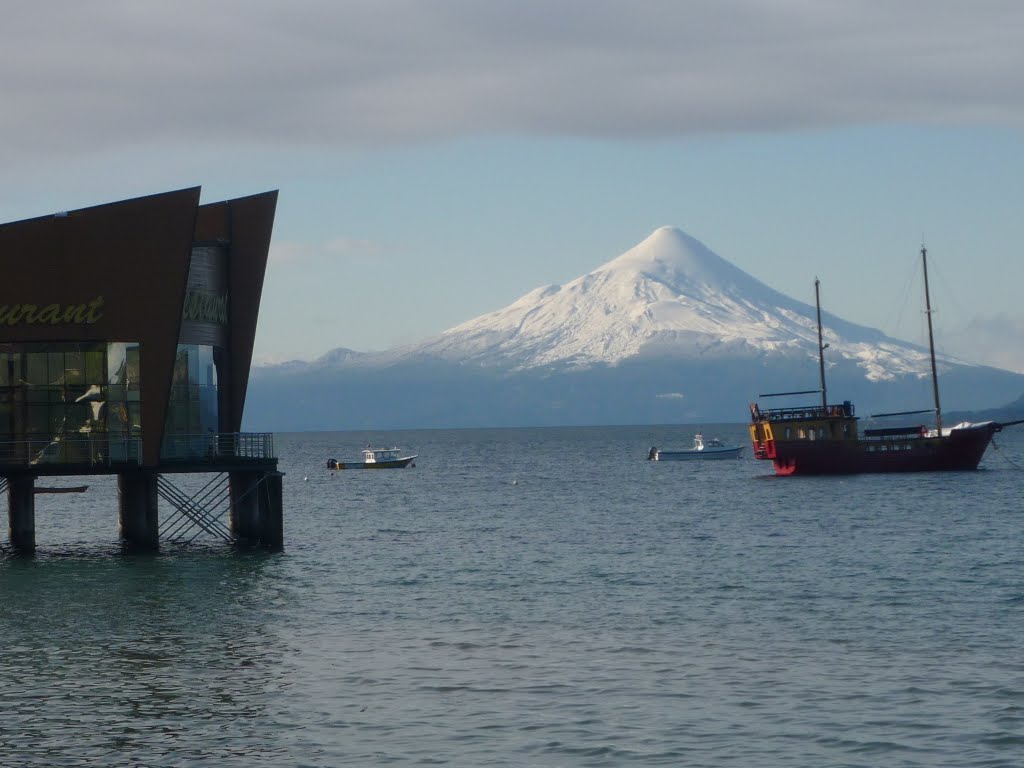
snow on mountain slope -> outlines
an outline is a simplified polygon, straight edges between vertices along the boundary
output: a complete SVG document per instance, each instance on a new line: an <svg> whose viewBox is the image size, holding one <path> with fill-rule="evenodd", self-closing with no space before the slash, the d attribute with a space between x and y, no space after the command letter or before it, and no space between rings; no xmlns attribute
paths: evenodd
<svg viewBox="0 0 1024 768"><path fill-rule="evenodd" d="M743 358L772 354L817 355L817 329L814 306L788 298L737 268L679 229L664 226L626 253L563 286L537 288L505 308L463 323L413 348L412 354L437 356L454 361L520 369L557 364L580 368L601 364L610 365L641 356L692 358L727 357ZM905 374L922 374L927 370L926 351L884 336L880 331L824 315L825 335L833 361L838 355L861 365L868 380L882 380Z"/></svg>

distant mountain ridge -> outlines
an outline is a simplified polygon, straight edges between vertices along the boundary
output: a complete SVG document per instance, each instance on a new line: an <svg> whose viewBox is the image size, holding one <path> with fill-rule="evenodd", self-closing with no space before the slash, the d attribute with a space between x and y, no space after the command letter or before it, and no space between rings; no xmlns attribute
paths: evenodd
<svg viewBox="0 0 1024 768"><path fill-rule="evenodd" d="M747 401L773 382L784 389L817 387L817 327L814 307L786 296L758 281L677 228L663 226L625 253L565 285L536 288L508 306L467 321L423 342L382 352L360 353L338 347L312 363L254 369L249 401L256 404L253 420L258 422L262 395L279 386L310 395L307 428L341 429L356 419L361 427L399 422L398 426L479 426L517 424L642 423L728 417L741 419ZM830 392L898 408L919 403L929 371L927 350L823 312ZM1001 405L1024 392L1024 376L942 356L940 377L951 404L969 408ZM358 410L342 405L351 398L359 399ZM333 389L333 400L317 389Z"/></svg>

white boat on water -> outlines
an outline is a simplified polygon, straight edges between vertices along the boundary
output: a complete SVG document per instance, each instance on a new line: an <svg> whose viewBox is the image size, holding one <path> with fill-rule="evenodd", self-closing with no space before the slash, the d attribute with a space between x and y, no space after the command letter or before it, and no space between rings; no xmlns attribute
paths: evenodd
<svg viewBox="0 0 1024 768"><path fill-rule="evenodd" d="M648 460L657 461L679 461L702 460L733 459L741 457L743 447L724 444L717 437L705 440L702 434L698 432L694 437L693 447L686 449L669 451L651 447L648 456Z"/></svg>
<svg viewBox="0 0 1024 768"><path fill-rule="evenodd" d="M359 462L340 462L332 458L327 461L327 468L331 470L402 468L410 465L415 466L412 462L416 459L418 455L402 455L402 450L396 447L385 449L373 449L368 445L362 452L363 460Z"/></svg>

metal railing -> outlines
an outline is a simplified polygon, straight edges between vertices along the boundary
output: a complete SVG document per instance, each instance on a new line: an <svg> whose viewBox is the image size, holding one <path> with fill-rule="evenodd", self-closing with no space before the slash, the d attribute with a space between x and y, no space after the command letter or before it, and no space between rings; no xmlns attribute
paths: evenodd
<svg viewBox="0 0 1024 768"><path fill-rule="evenodd" d="M17 467L31 467L43 465L67 465L97 467L101 468L116 465L142 465L142 446L140 438L93 435L86 437L64 437L0 441L0 466Z"/></svg>
<svg viewBox="0 0 1024 768"><path fill-rule="evenodd" d="M752 413L753 421L813 420L829 418L852 418L854 414L854 409L852 404L845 403L841 405L828 405L826 409L819 405L798 407L767 409L758 409Z"/></svg>
<svg viewBox="0 0 1024 768"><path fill-rule="evenodd" d="M140 437L118 437L100 434L85 437L60 436L53 438L34 438L0 441L0 467L25 468L48 466L90 467L99 469L125 465L142 466L142 441ZM178 463L216 463L237 460L262 460L276 458L272 433L207 433L166 436L161 449L161 462Z"/></svg>
<svg viewBox="0 0 1024 768"><path fill-rule="evenodd" d="M230 459L271 459L275 457L272 433L208 433L202 434L166 435L161 448L161 462L214 462Z"/></svg>

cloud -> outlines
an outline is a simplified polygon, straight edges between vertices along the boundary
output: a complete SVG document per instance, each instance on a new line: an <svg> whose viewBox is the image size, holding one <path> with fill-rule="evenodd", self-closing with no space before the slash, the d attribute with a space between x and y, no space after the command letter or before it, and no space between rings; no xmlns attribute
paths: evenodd
<svg viewBox="0 0 1024 768"><path fill-rule="evenodd" d="M31 162L140 146L349 148L490 134L666 139L695 133L808 129L867 121L1024 126L1024 47L1019 44L1024 5L1014 0L860 0L722 0L622 2L618 0L301 0L247 0L155 2L54 0L6 7L0 52L0 95L2 99L0 163Z"/></svg>

